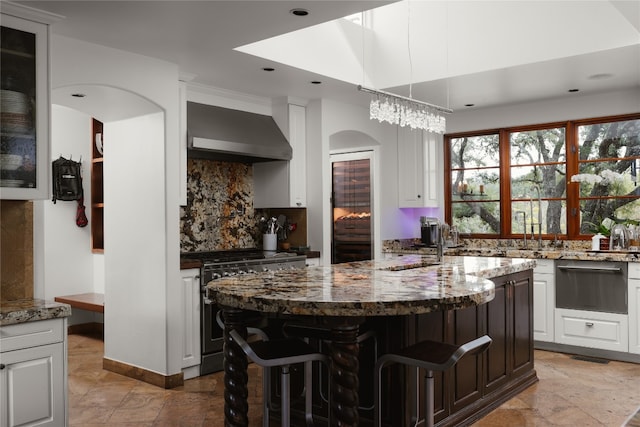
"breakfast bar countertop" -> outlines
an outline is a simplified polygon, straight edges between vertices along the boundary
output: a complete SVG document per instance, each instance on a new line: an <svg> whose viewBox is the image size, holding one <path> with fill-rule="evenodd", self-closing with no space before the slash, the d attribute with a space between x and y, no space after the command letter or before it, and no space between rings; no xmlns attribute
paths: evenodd
<svg viewBox="0 0 640 427"><path fill-rule="evenodd" d="M365 261L293 270L268 272L217 279L207 284L208 296L220 305L255 311L299 315L344 316L408 315L447 309L457 309L488 302L494 298L494 283L488 279L535 268L536 260L463 256L445 256L441 264L435 264L435 257L415 255L402 255L378 261Z"/></svg>
<svg viewBox="0 0 640 427"><path fill-rule="evenodd" d="M40 299L25 299L21 300L0 301L0 326L4 326L41 320L67 317L71 315L71 308L68 304L42 300Z"/></svg>

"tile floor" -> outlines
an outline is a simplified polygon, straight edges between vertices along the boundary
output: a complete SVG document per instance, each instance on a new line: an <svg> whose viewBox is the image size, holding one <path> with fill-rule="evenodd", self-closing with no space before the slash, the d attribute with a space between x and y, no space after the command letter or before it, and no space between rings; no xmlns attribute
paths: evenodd
<svg viewBox="0 0 640 427"><path fill-rule="evenodd" d="M69 335L69 418L71 426L180 427L202 426L213 427L223 426L223 385L221 373L185 381L184 386L169 391L107 371L102 369L103 343L99 338L82 335ZM569 355L540 351L535 351L535 365L540 381L500 407L475 424L479 427L560 426L620 426L640 405L640 365L617 362L603 364L574 360ZM250 366L249 401L251 426L261 426L261 386L260 369Z"/></svg>

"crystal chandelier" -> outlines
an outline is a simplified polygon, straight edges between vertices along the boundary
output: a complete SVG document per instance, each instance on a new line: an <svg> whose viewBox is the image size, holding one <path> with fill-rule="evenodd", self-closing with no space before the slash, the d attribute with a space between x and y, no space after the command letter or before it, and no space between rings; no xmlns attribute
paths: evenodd
<svg viewBox="0 0 640 427"><path fill-rule="evenodd" d="M446 117L442 114L454 112L451 109L435 105L383 91L369 88L359 85L358 90L373 94L370 104L370 119L397 125L414 129L419 129L440 134L444 134L446 130Z"/></svg>

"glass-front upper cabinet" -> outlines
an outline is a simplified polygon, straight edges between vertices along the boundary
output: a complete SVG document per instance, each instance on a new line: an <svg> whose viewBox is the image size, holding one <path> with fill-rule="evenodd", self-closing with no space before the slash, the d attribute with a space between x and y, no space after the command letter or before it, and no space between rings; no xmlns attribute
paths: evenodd
<svg viewBox="0 0 640 427"><path fill-rule="evenodd" d="M49 81L49 23L54 20L47 13L40 22L33 19L41 17L39 11L13 4L3 2L0 31L0 112L0 198L5 199L34 200L48 198L50 193L49 186L49 122L50 118Z"/></svg>

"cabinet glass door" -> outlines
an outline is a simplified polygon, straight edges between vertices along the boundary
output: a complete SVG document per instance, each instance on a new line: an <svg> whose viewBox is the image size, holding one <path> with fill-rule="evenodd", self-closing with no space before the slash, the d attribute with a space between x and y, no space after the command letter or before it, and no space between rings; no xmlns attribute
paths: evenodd
<svg viewBox="0 0 640 427"><path fill-rule="evenodd" d="M0 59L2 66L0 72L0 191L3 199L36 199L48 197L47 179L48 173L48 92L47 73L48 69L47 56L47 46L48 26L43 24L2 14L2 22L0 38Z"/></svg>
<svg viewBox="0 0 640 427"><path fill-rule="evenodd" d="M332 243L332 263L339 263L372 259L373 249L372 240L372 205L371 152L362 152L360 153L337 154L331 155L332 167L333 234Z"/></svg>

